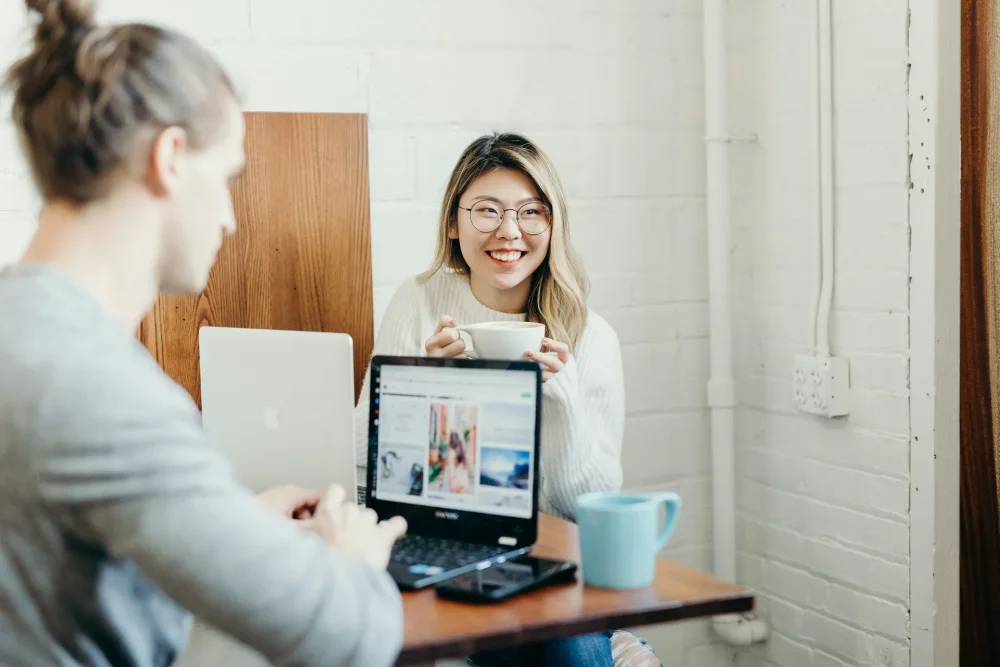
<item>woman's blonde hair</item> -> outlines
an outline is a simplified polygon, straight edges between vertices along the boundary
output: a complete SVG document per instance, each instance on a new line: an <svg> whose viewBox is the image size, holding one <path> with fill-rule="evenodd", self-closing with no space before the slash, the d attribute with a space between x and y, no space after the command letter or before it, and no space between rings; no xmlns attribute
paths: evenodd
<svg viewBox="0 0 1000 667"><path fill-rule="evenodd" d="M552 212L550 244L546 257L531 278L532 283L526 313L528 320L545 324L548 338L566 343L574 351L586 327L588 283L583 266L571 243L565 194L553 164L546 154L526 137L512 133L494 133L477 138L463 152L450 177L442 203L436 257L430 269L419 277L425 281L443 269L468 276L470 269L462 254L458 239L451 239L449 232L456 228L459 201L470 185L482 175L500 169L516 170L530 177Z"/></svg>

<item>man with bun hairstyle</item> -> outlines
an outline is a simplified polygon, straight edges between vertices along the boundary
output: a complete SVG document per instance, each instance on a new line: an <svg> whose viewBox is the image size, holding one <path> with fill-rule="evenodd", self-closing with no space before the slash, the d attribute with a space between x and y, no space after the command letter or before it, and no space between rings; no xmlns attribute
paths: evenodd
<svg viewBox="0 0 1000 667"><path fill-rule="evenodd" d="M239 485L201 427L200 413L186 392L164 374L133 334L159 292L196 293L203 289L221 243L235 228L229 185L243 170L243 119L228 76L206 50L184 35L146 24L97 25L92 3L85 0L26 0L37 21L32 51L7 72L6 85L13 98L13 117L33 179L44 200L36 232L20 262L0 270L0 665L165 667L173 662L188 642L192 612L280 665L382 667L394 663L402 642L401 598L385 569L393 543L406 531L402 518L379 523L373 512L346 501L344 488L321 492L279 487L256 497Z"/></svg>

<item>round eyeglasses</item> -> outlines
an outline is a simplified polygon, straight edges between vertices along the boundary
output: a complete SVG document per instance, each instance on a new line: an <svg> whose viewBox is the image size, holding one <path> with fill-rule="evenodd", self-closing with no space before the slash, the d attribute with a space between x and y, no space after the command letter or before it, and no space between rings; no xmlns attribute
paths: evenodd
<svg viewBox="0 0 1000 667"><path fill-rule="evenodd" d="M501 225L507 211L513 211L516 224L523 233L530 235L537 235L543 233L548 227L551 221L551 208L539 201L534 201L523 204L517 209L505 209L502 204L494 200L481 200L476 202L469 208L459 206L458 208L469 212L470 222L478 231L486 233L495 232Z"/></svg>

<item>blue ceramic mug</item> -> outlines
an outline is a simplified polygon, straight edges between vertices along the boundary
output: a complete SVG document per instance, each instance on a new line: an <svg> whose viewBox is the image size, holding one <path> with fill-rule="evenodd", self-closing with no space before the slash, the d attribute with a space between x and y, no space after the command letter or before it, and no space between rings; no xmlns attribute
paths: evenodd
<svg viewBox="0 0 1000 667"><path fill-rule="evenodd" d="M674 492L652 494L616 492L609 493L597 492L578 497L577 520L580 544L582 576L588 585L616 589L633 589L651 585L654 579L657 553L665 546L675 529L681 511L681 498ZM665 506L665 522L661 528L659 508Z"/></svg>

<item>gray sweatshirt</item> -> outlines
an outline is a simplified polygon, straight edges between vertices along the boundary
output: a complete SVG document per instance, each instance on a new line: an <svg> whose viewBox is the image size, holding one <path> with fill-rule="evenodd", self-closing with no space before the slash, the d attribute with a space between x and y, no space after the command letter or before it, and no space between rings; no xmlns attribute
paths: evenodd
<svg viewBox="0 0 1000 667"><path fill-rule="evenodd" d="M0 269L0 665L167 666L184 648L192 626L189 612L254 648L276 664L375 667L393 664L402 644L402 607L399 592L387 574L339 556L317 537L267 509L237 483L227 462L217 453L201 427L200 414L187 393L165 375L140 343L119 328L88 294L60 272L43 266Z"/></svg>

